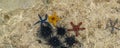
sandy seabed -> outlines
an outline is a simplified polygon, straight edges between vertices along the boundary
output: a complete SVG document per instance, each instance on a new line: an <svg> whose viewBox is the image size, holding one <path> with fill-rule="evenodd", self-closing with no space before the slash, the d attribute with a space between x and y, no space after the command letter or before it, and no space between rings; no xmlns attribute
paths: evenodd
<svg viewBox="0 0 120 48"><path fill-rule="evenodd" d="M85 28L87 29L83 31L79 31L80 35L75 38L84 45L83 46L82 48L120 48L120 30L115 29L114 31L115 32L111 34L110 28L104 29L106 28L106 24L109 23L109 19L113 20L113 21L117 19L118 17L118 22L115 26L115 27L120 28L120 0L50 0L47 2L46 2L47 0L19 0L21 1L15 0L10 1L6 0L0 0L0 48L48 48L51 46L41 43L39 43L35 40L39 38L36 37L36 32L39 27L39 25L37 25L33 26L34 23L39 20L38 15L38 14L43 15L48 14L52 14L53 11L55 11L59 17L63 18L62 19L59 23L64 25L68 28L72 28L70 24L70 22L74 22L74 24L79 24L77 23L82 22L84 23L80 26ZM72 48L81 48L75 46ZM70 33L74 35L73 31L72 33L71 31Z"/></svg>

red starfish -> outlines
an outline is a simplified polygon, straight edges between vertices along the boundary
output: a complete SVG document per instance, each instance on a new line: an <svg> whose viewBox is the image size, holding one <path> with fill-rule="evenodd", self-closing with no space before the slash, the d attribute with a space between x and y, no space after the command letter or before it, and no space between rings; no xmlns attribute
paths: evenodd
<svg viewBox="0 0 120 48"><path fill-rule="evenodd" d="M71 24L73 28L72 29L68 29L68 31L74 31L77 37L79 34L79 32L77 31L81 30L85 30L85 28L80 28L79 25L80 27L82 23L81 21L78 25L74 25L73 22L70 22L70 24Z"/></svg>

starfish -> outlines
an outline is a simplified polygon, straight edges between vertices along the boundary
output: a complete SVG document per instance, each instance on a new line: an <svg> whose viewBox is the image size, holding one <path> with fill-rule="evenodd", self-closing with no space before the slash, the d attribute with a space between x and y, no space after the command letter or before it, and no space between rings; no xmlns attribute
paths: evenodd
<svg viewBox="0 0 120 48"><path fill-rule="evenodd" d="M82 23L81 21L78 25L74 25L73 22L70 22L70 24L71 24L73 28L72 29L68 29L68 31L74 31L77 37L79 34L79 32L77 31L81 30L85 30L85 28L81 28L79 27L83 24Z"/></svg>
<svg viewBox="0 0 120 48"><path fill-rule="evenodd" d="M60 19L57 15L55 11L51 16L48 17L48 21L51 23L55 26L56 26L56 24Z"/></svg>
<svg viewBox="0 0 120 48"><path fill-rule="evenodd" d="M112 34L115 29L116 29L120 30L120 29L114 26L118 23L118 19L114 20L116 21L114 23L110 18L109 21L111 23L107 24L106 29L109 27L111 27L111 32Z"/></svg>
<svg viewBox="0 0 120 48"><path fill-rule="evenodd" d="M42 19L42 17L38 14L40 20L35 23L34 25L35 25L41 22L41 27L42 25L42 24L47 23L45 24L50 25L47 21L48 15L46 13L45 18L46 19Z"/></svg>

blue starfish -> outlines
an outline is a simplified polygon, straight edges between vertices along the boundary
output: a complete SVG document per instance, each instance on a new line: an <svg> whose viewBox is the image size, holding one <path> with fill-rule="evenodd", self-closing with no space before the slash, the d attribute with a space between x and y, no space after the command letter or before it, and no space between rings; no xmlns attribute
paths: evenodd
<svg viewBox="0 0 120 48"><path fill-rule="evenodd" d="M38 14L40 20L35 23L34 25L35 25L41 22L41 24L46 22L46 21L48 17L47 13L45 16L45 19L41 19L43 18Z"/></svg>
<svg viewBox="0 0 120 48"><path fill-rule="evenodd" d="M50 25L47 21L48 15L46 13L45 18L46 19L42 19L42 17L38 14L40 20L35 23L34 25L35 25L41 22L41 27L43 24L47 24L49 27Z"/></svg>
<svg viewBox="0 0 120 48"><path fill-rule="evenodd" d="M113 33L115 29L120 30L120 29L114 26L118 23L118 19L117 18L114 22L110 19L109 18L109 23L110 25L107 24L106 30L108 27L111 27L111 33Z"/></svg>

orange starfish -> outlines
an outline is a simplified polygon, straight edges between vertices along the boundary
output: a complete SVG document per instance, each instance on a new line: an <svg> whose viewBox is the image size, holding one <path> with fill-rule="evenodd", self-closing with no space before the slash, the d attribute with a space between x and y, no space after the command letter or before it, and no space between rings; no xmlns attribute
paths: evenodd
<svg viewBox="0 0 120 48"><path fill-rule="evenodd" d="M55 26L56 26L56 24L60 19L57 15L55 11L51 16L48 17L48 21L51 23Z"/></svg>

